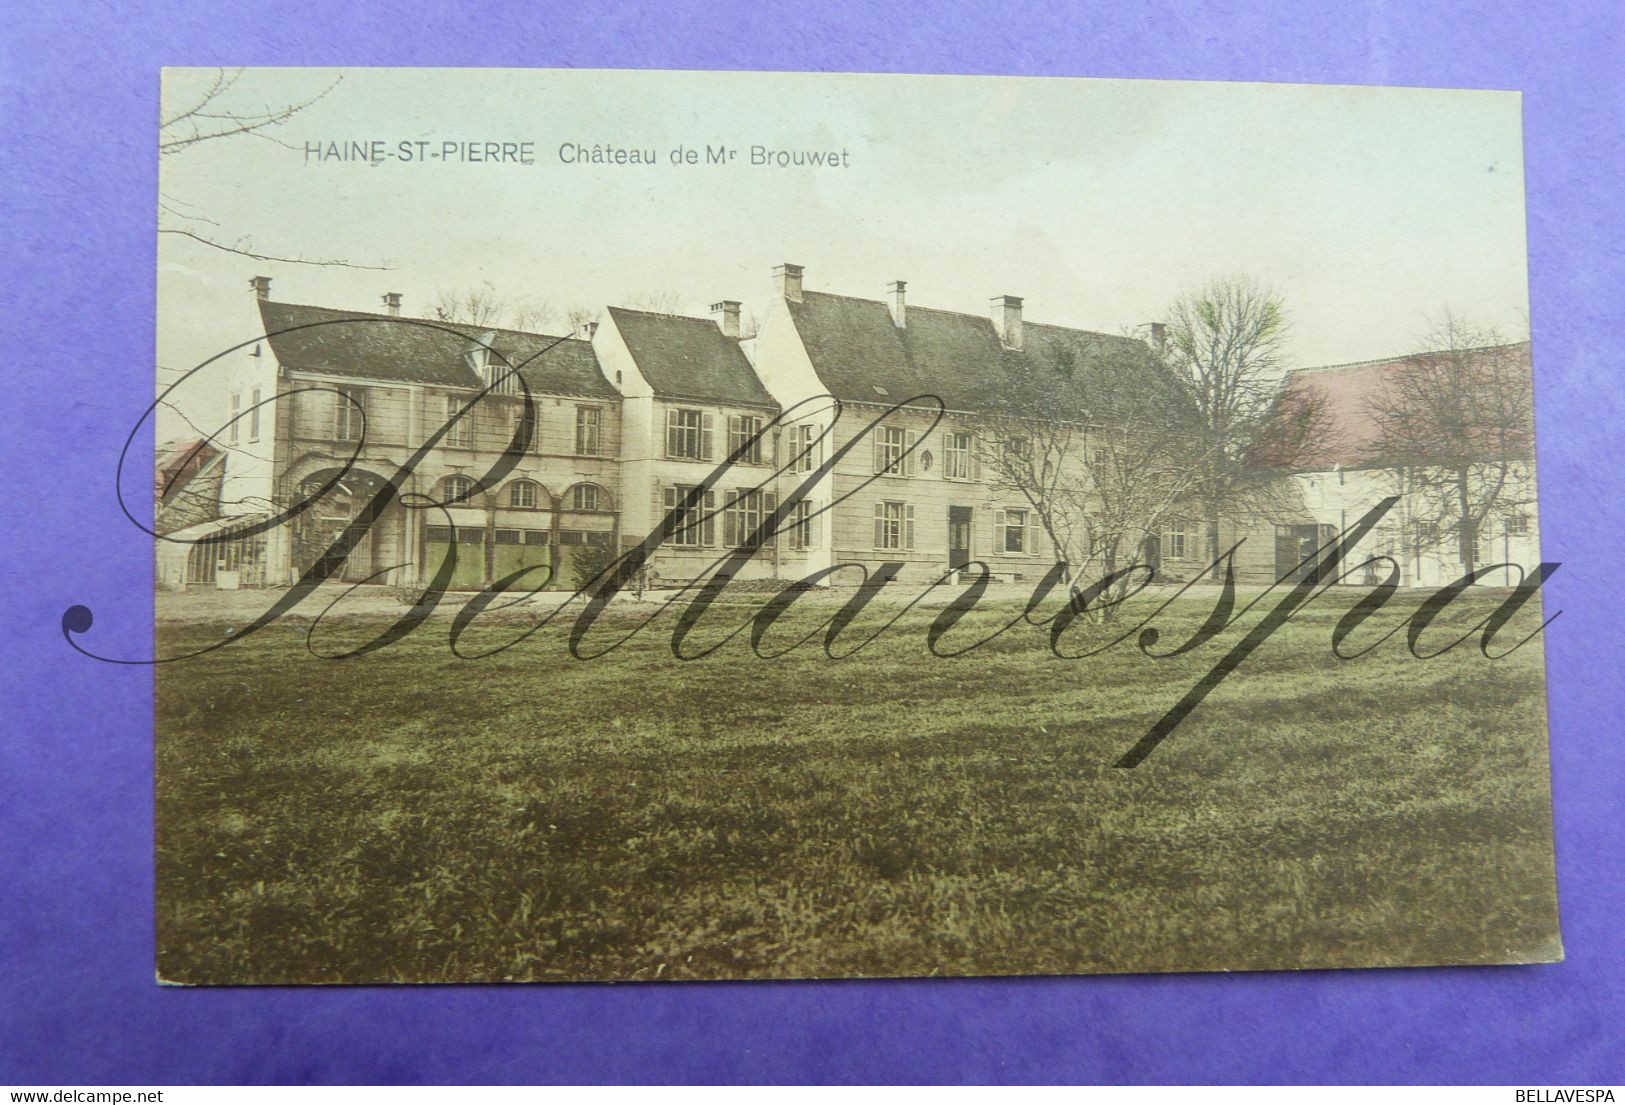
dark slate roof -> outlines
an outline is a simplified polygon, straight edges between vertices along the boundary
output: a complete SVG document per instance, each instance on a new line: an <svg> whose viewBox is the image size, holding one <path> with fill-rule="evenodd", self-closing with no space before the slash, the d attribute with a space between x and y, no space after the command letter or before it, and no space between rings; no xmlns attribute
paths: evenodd
<svg viewBox="0 0 1625 1105"><path fill-rule="evenodd" d="M1011 368L1024 361L1029 368L1050 369L1057 354L1070 349L1086 357L1093 351L1145 349L1139 340L1078 329L1024 322L1022 351L1005 350L989 317L908 306L905 327L897 327L885 302L823 293L807 292L801 302L789 301L788 307L816 372L830 394L841 400L889 405L920 395L936 395L951 410L976 411L985 407Z"/></svg>
<svg viewBox="0 0 1625 1105"><path fill-rule="evenodd" d="M776 406L740 348L739 340L725 336L713 320L610 307L609 312L635 363L658 396L772 407Z"/></svg>
<svg viewBox="0 0 1625 1105"><path fill-rule="evenodd" d="M610 398L620 395L604 376L590 342L495 328L260 300L261 315L272 351L278 362L291 371L447 386L478 387L483 385L464 355L473 342L483 339L510 364L525 365L519 370L533 393Z"/></svg>

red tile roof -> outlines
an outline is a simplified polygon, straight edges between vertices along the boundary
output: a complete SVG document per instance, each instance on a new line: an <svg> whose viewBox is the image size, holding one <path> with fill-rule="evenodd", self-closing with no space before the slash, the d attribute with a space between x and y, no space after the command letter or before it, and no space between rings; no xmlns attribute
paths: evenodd
<svg viewBox="0 0 1625 1105"><path fill-rule="evenodd" d="M1422 365L1437 354L1424 352L1377 360L1301 369L1289 374L1276 404L1277 411L1285 413L1307 400L1324 403L1330 425L1319 448L1297 459L1293 467L1303 470L1325 470L1335 468L1382 467L1398 459L1384 455L1381 427L1372 409L1392 381L1406 370ZM1470 351L1491 355L1511 354L1521 359L1518 365L1527 377L1531 369L1529 342L1524 342ZM1254 461L1267 464L1271 461L1267 448L1255 452Z"/></svg>

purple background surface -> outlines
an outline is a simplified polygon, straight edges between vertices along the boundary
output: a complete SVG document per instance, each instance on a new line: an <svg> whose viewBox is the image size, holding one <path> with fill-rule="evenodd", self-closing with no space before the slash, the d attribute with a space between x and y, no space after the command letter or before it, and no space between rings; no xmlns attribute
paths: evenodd
<svg viewBox="0 0 1625 1105"><path fill-rule="evenodd" d="M1625 868L1621 827L1622 603L1609 556L1619 551L1616 487L1625 458L1625 389L1614 365L1625 322L1625 222L1620 215L1625 14L1610 0L1545 11L1514 4L1353 2L1330 6L1210 0L1144 6L949 2L918 11L890 2L708 4L680 13L655 2L534 5L399 0L369 5L169 3L143 13L102 4L24 5L0 29L0 257L0 375L12 386L0 409L4 481L0 606L4 724L0 754L0 1083L637 1081L1625 1082ZM1524 93L1543 531L1547 559L1562 561L1547 606L1565 611L1548 635L1553 761L1566 963L1548 967L1060 979L297 990L160 990L152 977L151 670L92 663L69 651L57 628L64 608L83 601L97 614L91 646L136 656L150 649L150 546L116 511L112 468L128 428L152 394L156 94L162 64L567 66L901 71L1393 84L1521 89Z"/></svg>

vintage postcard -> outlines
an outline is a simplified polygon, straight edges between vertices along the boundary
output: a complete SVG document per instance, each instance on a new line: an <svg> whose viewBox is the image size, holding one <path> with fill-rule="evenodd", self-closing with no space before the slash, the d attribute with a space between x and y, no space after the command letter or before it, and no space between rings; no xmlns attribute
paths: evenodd
<svg viewBox="0 0 1625 1105"><path fill-rule="evenodd" d="M1560 959L1547 744L1539 537L1519 95L1506 92L1135 81L626 71L172 69L164 73L159 158L157 399L123 466L125 507L155 534L157 976L174 984L653 980L1185 971L1547 962Z"/></svg>

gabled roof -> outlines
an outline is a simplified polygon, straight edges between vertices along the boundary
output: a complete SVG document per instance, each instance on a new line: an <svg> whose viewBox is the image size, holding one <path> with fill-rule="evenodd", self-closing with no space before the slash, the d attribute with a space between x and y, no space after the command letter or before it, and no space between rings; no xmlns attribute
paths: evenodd
<svg viewBox="0 0 1625 1105"><path fill-rule="evenodd" d="M610 307L609 314L641 373L659 397L776 407L742 350L738 339L725 336L713 320Z"/></svg>
<svg viewBox="0 0 1625 1105"><path fill-rule="evenodd" d="M608 398L620 396L603 374L590 342L511 330L261 300L259 306L269 343L278 362L290 371L442 386L479 387L484 385L464 354L481 338L519 370L532 392L543 394Z"/></svg>
<svg viewBox="0 0 1625 1105"><path fill-rule="evenodd" d="M814 368L828 393L844 401L890 405L916 396L935 395L951 410L976 411L985 407L1014 367L1053 368L1055 355L1066 349L1083 353L1145 348L1137 339L1029 322L1023 324L1023 348L1019 351L1005 349L989 317L908 305L905 327L896 327L890 309L882 301L806 291L801 301L787 300L788 309Z"/></svg>
<svg viewBox="0 0 1625 1105"><path fill-rule="evenodd" d="M1305 471L1383 466L1398 460L1384 455L1383 429L1373 411L1393 381L1407 371L1423 367L1432 359L1454 354L1424 352L1383 359L1299 369L1289 375L1276 402L1277 414L1284 417L1307 402L1319 404L1324 411L1325 431L1320 446L1295 459L1292 466ZM1460 356L1509 356L1526 378L1532 369L1529 342L1457 351ZM1252 459L1261 464L1272 463L1267 447Z"/></svg>

